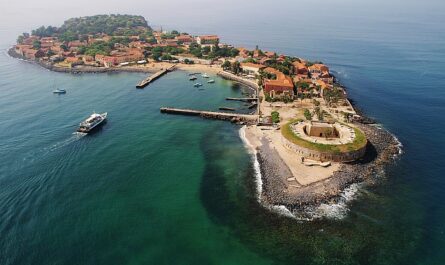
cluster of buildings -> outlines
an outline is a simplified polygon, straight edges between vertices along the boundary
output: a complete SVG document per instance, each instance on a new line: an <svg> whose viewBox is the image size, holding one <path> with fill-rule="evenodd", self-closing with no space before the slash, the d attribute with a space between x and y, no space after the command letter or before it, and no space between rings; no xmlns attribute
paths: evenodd
<svg viewBox="0 0 445 265"><path fill-rule="evenodd" d="M294 83L304 83L308 84L308 89L305 90L301 87L298 88L298 93L309 93L309 92L317 94L321 97L324 90L333 88L334 79L332 75L330 74L329 69L326 65L320 63L310 64L303 60L293 62L294 74Z"/></svg>
<svg viewBox="0 0 445 265"><path fill-rule="evenodd" d="M72 67L78 65L85 65L99 67L106 67L121 66L133 63L147 63L144 52L146 48L163 47L183 47L187 48L191 43L197 43L203 46L211 46L219 43L219 37L215 35L192 36L187 34L181 34L166 38L166 32L155 31L153 34L154 41L141 40L139 36L111 36L104 34L94 36L89 35L81 40L77 40L66 42L61 41L56 37L41 37L32 35L25 38L18 44L14 48L16 53L27 59L46 61L52 63L58 63L65 66ZM82 47L86 47L97 42L108 42L114 38L129 38L131 42L126 45L116 43L110 53L106 55L100 54L93 56L82 54L78 51Z"/></svg>
<svg viewBox="0 0 445 265"><path fill-rule="evenodd" d="M35 60L45 60L51 63L58 63L64 66L71 67L78 65L85 65L99 67L106 67L123 66L132 63L143 64L147 62L145 51L157 47L182 47L186 49L194 42L202 47L214 47L215 44L219 44L219 37L215 35L192 36L187 34L177 34L173 35L166 32L153 31L153 39L148 41L137 36L111 36L104 34L83 36L82 40L63 42L56 37L27 36L20 44L15 45L15 52L28 59ZM276 69L269 67L271 61L280 64L290 59L283 55L278 55L274 52L239 48L239 55L235 58L229 58L233 61L241 62L240 67L243 74L253 79L258 77L262 78L263 92L272 98L294 97L296 93L310 93L321 96L324 90L333 87L333 78L330 74L327 66L320 63L313 64L300 59L293 59L290 74L285 74ZM92 56L79 53L80 47L86 47L97 42L109 42L114 38L129 38L130 42L126 45L115 43L108 55L98 54ZM215 62L209 60L192 58L187 55L177 55L178 60L192 59L201 64L210 64ZM221 57L218 64L226 59ZM306 84L303 86L294 84Z"/></svg>
<svg viewBox="0 0 445 265"><path fill-rule="evenodd" d="M332 88L334 80L329 71L329 69L326 65L319 63L312 64L300 59L293 61L290 75L285 74L276 69L267 66L267 62L273 59L280 63L285 61L286 57L282 55L278 56L274 53L270 52L260 52L256 49L253 53L241 47L239 56L244 60L252 58L259 63L245 62L240 64L242 72L249 78L260 77L264 73L269 73L265 76L272 76L275 78L265 78L264 76L262 81L264 93L273 98L288 97L293 98L297 92L302 94L309 93L318 96L322 96L323 90ZM305 86L294 85L296 84L302 84L305 83Z"/></svg>

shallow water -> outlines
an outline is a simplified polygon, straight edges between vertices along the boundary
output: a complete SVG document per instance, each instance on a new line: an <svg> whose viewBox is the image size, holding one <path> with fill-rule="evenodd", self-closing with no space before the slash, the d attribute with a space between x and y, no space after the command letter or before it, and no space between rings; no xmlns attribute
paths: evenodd
<svg viewBox="0 0 445 265"><path fill-rule="evenodd" d="M145 75L135 73L76 75L52 73L34 65L12 59L1 53L0 59L0 264L341 264L443 264L445 252L443 190L445 186L443 165L445 86L445 45L443 4L433 1L417 6L411 1L395 3L353 3L346 1L318 4L316 13L313 5L285 1L288 8L252 9L239 8L236 17L227 17L232 10L230 5L221 6L219 12L205 12L198 19L209 19L207 24L185 16L188 6L171 27L194 33L218 33L228 42L253 48L257 43L262 48L325 62L347 87L349 94L368 115L375 118L400 139L404 146L404 153L394 166L387 168L378 186L359 190L356 200L347 203L347 211L343 216L307 222L281 216L265 209L257 203L254 163L238 134L238 127L222 122L159 114L159 106L168 106L216 109L221 105L238 104L224 102L223 97L240 95L240 87L219 78L213 87L200 91L192 87L181 72L170 73L142 91L133 87ZM78 122L93 111L108 111L110 121L94 135L83 137L72 135ZM1 48L5 50L22 28L32 26L31 21L17 22L16 27L7 28L3 22ZM161 11L152 15L161 24L172 23L170 17ZM69 92L59 97L50 93L56 85ZM246 0L240 7L258 3ZM141 7L141 12L154 13Z"/></svg>

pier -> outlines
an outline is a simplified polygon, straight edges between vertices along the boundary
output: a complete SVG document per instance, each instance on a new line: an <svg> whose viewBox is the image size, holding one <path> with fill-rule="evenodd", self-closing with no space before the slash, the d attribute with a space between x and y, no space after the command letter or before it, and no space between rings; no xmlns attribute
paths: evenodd
<svg viewBox="0 0 445 265"><path fill-rule="evenodd" d="M161 113L176 114L181 115L198 116L209 119L214 119L230 121L236 123L257 124L259 116L258 115L248 114L233 113L221 112L208 111L188 109L171 108L165 107L160 108Z"/></svg>
<svg viewBox="0 0 445 265"><path fill-rule="evenodd" d="M174 70L175 66L175 65L172 66L168 68L164 69L163 69L153 74L146 78L136 85L136 88L143 88L148 85L152 82L165 74Z"/></svg>
<svg viewBox="0 0 445 265"><path fill-rule="evenodd" d="M239 101L248 102L252 101L256 101L259 99L257 98L237 98L227 97L226 100Z"/></svg>

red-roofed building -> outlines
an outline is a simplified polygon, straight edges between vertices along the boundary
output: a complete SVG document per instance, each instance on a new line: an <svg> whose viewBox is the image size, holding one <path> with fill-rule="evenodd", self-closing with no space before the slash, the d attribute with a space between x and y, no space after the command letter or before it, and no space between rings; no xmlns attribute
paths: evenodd
<svg viewBox="0 0 445 265"><path fill-rule="evenodd" d="M175 37L176 41L184 44L189 44L193 42L193 38L189 35L185 35L183 34Z"/></svg>
<svg viewBox="0 0 445 265"><path fill-rule="evenodd" d="M308 67L310 73L317 73L321 74L323 72L328 72L329 74L329 69L326 65L322 64L313 64L313 65Z"/></svg>
<svg viewBox="0 0 445 265"><path fill-rule="evenodd" d="M219 42L219 37L216 35L201 35L203 36L198 36L196 39L197 43L201 45L208 44L217 44L215 43Z"/></svg>
<svg viewBox="0 0 445 265"><path fill-rule="evenodd" d="M76 40L77 41L74 41L68 42L68 47L71 48L76 47L76 48L81 46L85 46L86 44L86 42L84 42Z"/></svg>
<svg viewBox="0 0 445 265"><path fill-rule="evenodd" d="M263 53L267 56L267 57L272 58L277 55L276 54L275 52L267 51Z"/></svg>
<svg viewBox="0 0 445 265"><path fill-rule="evenodd" d="M266 68L266 66L260 64L250 63L241 63L240 66L242 70L243 71L247 73L247 74L251 74L256 75L260 73L258 72L262 69Z"/></svg>
<svg viewBox="0 0 445 265"><path fill-rule="evenodd" d="M171 47L177 47L178 45L177 41L178 42L176 39L164 39L162 42L162 43L167 45Z"/></svg>
<svg viewBox="0 0 445 265"><path fill-rule="evenodd" d="M264 93L273 98L279 97L283 97L287 96L293 99L294 93L294 86L292 78L273 68L267 67L264 71L275 75L276 79L263 79Z"/></svg>
<svg viewBox="0 0 445 265"><path fill-rule="evenodd" d="M292 64L294 68L294 74L299 75L308 75L309 71L308 67L303 63L296 61L292 63Z"/></svg>
<svg viewBox="0 0 445 265"><path fill-rule="evenodd" d="M249 56L249 51L247 49L243 48L238 48L239 52L239 56L243 58L248 58Z"/></svg>
<svg viewBox="0 0 445 265"><path fill-rule="evenodd" d="M21 55L24 56L24 51L28 49L32 49L34 47L31 45L17 44L19 45L15 45L15 51L16 53Z"/></svg>
<svg viewBox="0 0 445 265"><path fill-rule="evenodd" d="M35 40L39 40L39 38L40 37L36 36L33 35L29 37L24 39L23 42L23 44L30 45L32 45Z"/></svg>

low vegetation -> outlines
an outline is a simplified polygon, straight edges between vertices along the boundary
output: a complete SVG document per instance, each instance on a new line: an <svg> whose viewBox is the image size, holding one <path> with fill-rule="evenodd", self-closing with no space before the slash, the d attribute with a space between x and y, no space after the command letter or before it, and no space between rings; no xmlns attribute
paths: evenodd
<svg viewBox="0 0 445 265"><path fill-rule="evenodd" d="M304 109L304 115L307 121L308 120L312 120L312 116L311 112L307 109Z"/></svg>
<svg viewBox="0 0 445 265"><path fill-rule="evenodd" d="M348 144L338 145L330 145L310 142L303 139L294 134L292 130L291 125L296 122L295 120L288 123L281 127L281 132L284 137L291 142L298 145L309 149L314 150L321 152L332 152L337 153L348 152L360 149L367 145L367 141L366 137L362 131L356 128L353 128L356 136L353 142Z"/></svg>
<svg viewBox="0 0 445 265"><path fill-rule="evenodd" d="M280 112L275 111L271 112L271 116L273 124L274 123L278 123L280 122L280 118L279 113Z"/></svg>

